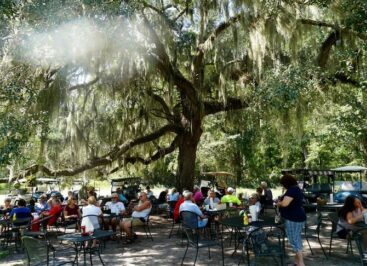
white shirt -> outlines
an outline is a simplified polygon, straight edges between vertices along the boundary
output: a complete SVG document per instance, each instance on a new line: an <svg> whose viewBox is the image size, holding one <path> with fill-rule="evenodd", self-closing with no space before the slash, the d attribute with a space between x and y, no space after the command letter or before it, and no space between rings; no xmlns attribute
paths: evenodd
<svg viewBox="0 0 367 266"><path fill-rule="evenodd" d="M94 229L99 229L100 227L98 217L95 216L100 216L102 213L101 209L98 207L94 205L89 205L87 206L82 208L82 217L83 217L81 225L85 225L84 224L86 221L86 219L90 219L89 220L93 225ZM86 217L87 216L89 217Z"/></svg>
<svg viewBox="0 0 367 266"><path fill-rule="evenodd" d="M106 205L111 211L111 213L116 214L116 215L120 214L125 211L125 207L123 203L121 202L115 202L109 201L111 202L107 202Z"/></svg>

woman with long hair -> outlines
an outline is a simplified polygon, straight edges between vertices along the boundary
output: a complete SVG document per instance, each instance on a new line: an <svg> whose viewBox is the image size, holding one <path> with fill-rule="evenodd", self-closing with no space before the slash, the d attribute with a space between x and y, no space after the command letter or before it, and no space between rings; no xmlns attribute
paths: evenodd
<svg viewBox="0 0 367 266"><path fill-rule="evenodd" d="M339 218L337 229L337 233L340 238L344 238L345 239L349 232L354 230L361 229L357 227L356 228L355 223L362 221L363 221L364 214L367 210L363 207L361 201L357 198L354 196L348 196L345 200L343 207L340 209L338 214Z"/></svg>
<svg viewBox="0 0 367 266"><path fill-rule="evenodd" d="M303 247L301 234L305 224L306 219L306 215L303 206L303 194L299 187L296 179L292 175L286 174L281 177L280 182L286 191L285 192L281 199L277 204L279 208L281 215L284 220L285 228L288 240L293 250L296 254L295 259L295 264L298 266L304 266L303 253L302 255Z"/></svg>

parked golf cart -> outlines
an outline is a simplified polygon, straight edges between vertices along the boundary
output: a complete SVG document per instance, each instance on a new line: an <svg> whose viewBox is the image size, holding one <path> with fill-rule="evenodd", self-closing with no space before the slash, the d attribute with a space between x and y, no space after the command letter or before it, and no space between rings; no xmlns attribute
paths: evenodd
<svg viewBox="0 0 367 266"><path fill-rule="evenodd" d="M215 172L202 172L200 175L201 177L199 181L200 187L204 197L207 197L208 190L213 188L216 192L218 198L221 198L225 193L226 188L230 186L235 188L235 175L231 173L223 171L217 171Z"/></svg>
<svg viewBox="0 0 367 266"><path fill-rule="evenodd" d="M284 169L281 171L283 175L287 173L296 177L300 189L302 189L306 203L316 203L320 198L325 199L329 199L329 194L333 192L333 187L335 176L334 171L330 170L325 170L303 169Z"/></svg>
<svg viewBox="0 0 367 266"><path fill-rule="evenodd" d="M367 201L367 183L362 180L367 168L362 166L346 166L342 167L331 169L335 174L335 178L342 181L334 181L334 191L336 191L334 194L334 201L340 203L344 203L346 197L352 195L358 198L366 205ZM356 180L353 180L353 176Z"/></svg>
<svg viewBox="0 0 367 266"><path fill-rule="evenodd" d="M119 178L111 179L111 194L115 193L119 190L117 189L122 189L124 195L129 202L132 200L137 199L137 194L142 190L141 187L145 185L145 183L141 177L122 177L124 178ZM101 208L107 202L111 200L111 197L104 197L101 202Z"/></svg>

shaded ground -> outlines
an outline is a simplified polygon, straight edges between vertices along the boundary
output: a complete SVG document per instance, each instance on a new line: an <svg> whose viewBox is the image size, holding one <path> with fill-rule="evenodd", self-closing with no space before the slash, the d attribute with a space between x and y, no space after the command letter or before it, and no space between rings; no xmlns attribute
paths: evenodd
<svg viewBox="0 0 367 266"><path fill-rule="evenodd" d="M185 248L179 236L174 236L170 239L168 239L171 223L164 218L156 216L152 216L152 233L155 241L148 240L142 232L137 232L139 236L135 243L128 245L124 245L120 242L116 241L109 241L102 255L103 259L107 265L176 265L180 264ZM345 266L350 265L360 265L360 261L356 253L357 251L354 243L355 255L346 254L346 244L340 240L336 240L331 256L327 260L324 256L318 244L315 240L310 240L315 255L312 255L305 240L304 244L305 264L312 266L341 265ZM208 253L207 249L200 250L197 265L221 265L221 251L217 248L213 248L211 253L212 257L210 261L208 258ZM229 247L229 235L226 235L224 240L225 254L225 265L238 265L240 257L238 254L232 255L233 251L233 244ZM4 259L0 260L0 265L26 265L23 260L25 257L25 253L12 253ZM195 254L194 250L190 249L189 250L185 260L185 265L192 265ZM277 265L275 260L271 258L258 261L257 265ZM328 247L329 239L326 235L323 241L324 247ZM63 254L64 258L73 258L73 252ZM93 264L96 265L101 265L96 257ZM53 241L55 245L59 245L54 237ZM287 253L292 254L289 249L287 244ZM286 258L286 262L291 261L291 258Z"/></svg>

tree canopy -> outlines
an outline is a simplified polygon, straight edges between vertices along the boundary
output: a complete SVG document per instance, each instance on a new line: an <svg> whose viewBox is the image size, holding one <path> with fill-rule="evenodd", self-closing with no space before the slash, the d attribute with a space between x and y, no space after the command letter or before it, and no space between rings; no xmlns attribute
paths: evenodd
<svg viewBox="0 0 367 266"><path fill-rule="evenodd" d="M180 188L191 188L195 177L203 170L223 170L235 172L239 182L251 184L277 175L281 167L309 167L324 168L350 163L367 163L366 102L366 77L367 3L362 0L348 1L201 0L136 0L103 0L23 1L4 0L0 8L1 55L0 68L0 162L5 176L10 168L11 178L40 173L52 176L73 176L83 174L93 177L104 177L120 171L141 173L159 182L158 175L168 177L165 182Z"/></svg>

